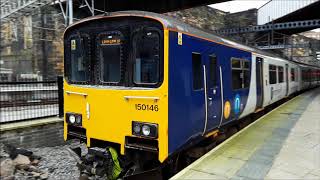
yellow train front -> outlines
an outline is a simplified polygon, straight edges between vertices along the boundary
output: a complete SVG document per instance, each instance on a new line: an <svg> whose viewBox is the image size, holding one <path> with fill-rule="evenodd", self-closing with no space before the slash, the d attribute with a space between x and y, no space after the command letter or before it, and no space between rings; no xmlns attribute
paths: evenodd
<svg viewBox="0 0 320 180"><path fill-rule="evenodd" d="M131 161L138 161L145 165L148 161L161 163L168 157L168 110L167 49L168 33L160 22L150 17L138 16L131 16L124 13L120 15L95 17L90 19L86 19L71 26L65 31L64 38L65 59L64 108L65 113L64 136L65 140L78 139L86 143L88 147L113 147L119 154L128 156Z"/></svg>

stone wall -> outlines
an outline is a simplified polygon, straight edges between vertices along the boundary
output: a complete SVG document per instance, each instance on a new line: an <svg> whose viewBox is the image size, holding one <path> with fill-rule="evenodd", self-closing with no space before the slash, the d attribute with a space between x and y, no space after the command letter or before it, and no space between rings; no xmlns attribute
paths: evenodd
<svg viewBox="0 0 320 180"><path fill-rule="evenodd" d="M225 27L228 28L233 28L244 27L248 26L257 25L257 9L250 9L246 11L243 11L235 13L230 13L225 16Z"/></svg>
<svg viewBox="0 0 320 180"><path fill-rule="evenodd" d="M217 9L212 8L208 6L202 6L180 11L166 13L166 15L176 18L186 23L196 27L210 31L221 29L226 29L233 28L244 27L257 24L257 9L252 9L245 11L234 13L225 12ZM248 34L237 34L227 37L237 41L244 42L248 42L253 41L255 37L255 33Z"/></svg>
<svg viewBox="0 0 320 180"><path fill-rule="evenodd" d="M40 147L45 147L56 146L65 144L63 137L63 120L55 120L51 122L32 123L32 121L26 122L20 122L23 124L28 123L18 128L16 127L21 125L19 123L15 123L16 128L12 126L15 124L9 125L11 124L2 124L1 127L0 143L7 143L13 145L17 147L29 148ZM4 126L11 126L14 128L7 128ZM38 119L33 121L39 121Z"/></svg>
<svg viewBox="0 0 320 180"><path fill-rule="evenodd" d="M1 42L0 51L1 67L4 68L13 70L13 79L16 81L21 74L37 74L45 79L52 79L56 76L62 74L63 70L62 62L63 60L63 46L62 35L65 28L63 18L60 12L56 9L50 6L45 6L34 10L31 14L12 20L4 22L1 22Z"/></svg>
<svg viewBox="0 0 320 180"><path fill-rule="evenodd" d="M201 7L197 7L173 12L166 13L164 14L178 19L186 23L196 27L208 30L214 30L222 28L226 27L225 26L225 17L228 13L215 9L212 8L208 6L199 6Z"/></svg>

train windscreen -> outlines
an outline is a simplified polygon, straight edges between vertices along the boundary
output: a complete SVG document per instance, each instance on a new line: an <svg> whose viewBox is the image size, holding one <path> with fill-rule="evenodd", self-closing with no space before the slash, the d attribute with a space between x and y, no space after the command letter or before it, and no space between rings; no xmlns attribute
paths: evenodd
<svg viewBox="0 0 320 180"><path fill-rule="evenodd" d="M88 42L88 38L79 36L78 37L74 37L70 39L70 59L69 63L70 63L68 70L68 79L72 82L85 82L89 81L89 76L88 65L90 61L89 60L88 54L86 51L86 45Z"/></svg>
<svg viewBox="0 0 320 180"><path fill-rule="evenodd" d="M122 17L120 18L104 19L94 20L70 30L65 33L65 73L67 82L73 84L85 84L111 86L138 87L159 87L163 79L163 27L160 22L144 18L132 17Z"/></svg>
<svg viewBox="0 0 320 180"><path fill-rule="evenodd" d="M156 84L160 81L159 76L160 78L160 39L159 34L155 31L143 31L134 36L133 40L134 58L134 68L133 75L134 83L137 84Z"/></svg>
<svg viewBox="0 0 320 180"><path fill-rule="evenodd" d="M120 82L121 78L121 40L119 36L110 34L102 38L101 39L100 45L99 56L101 72L100 76L102 81L105 82L116 83Z"/></svg>

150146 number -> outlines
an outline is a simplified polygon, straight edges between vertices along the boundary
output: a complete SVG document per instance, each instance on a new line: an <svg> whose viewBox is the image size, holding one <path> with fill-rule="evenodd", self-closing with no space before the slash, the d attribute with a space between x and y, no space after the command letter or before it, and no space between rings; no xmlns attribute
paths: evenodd
<svg viewBox="0 0 320 180"><path fill-rule="evenodd" d="M147 111L157 111L155 112L159 111L159 109L158 105L154 105L142 104L135 104L135 108L136 110Z"/></svg>

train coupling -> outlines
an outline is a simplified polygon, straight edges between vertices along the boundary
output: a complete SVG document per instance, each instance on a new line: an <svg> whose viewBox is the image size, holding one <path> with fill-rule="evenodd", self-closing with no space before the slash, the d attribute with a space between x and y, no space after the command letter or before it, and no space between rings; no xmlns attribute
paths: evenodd
<svg viewBox="0 0 320 180"><path fill-rule="evenodd" d="M119 157L116 151L112 147L102 148L98 147L94 147L88 148L88 152L84 155L82 155L81 147L74 147L70 148L79 158L77 165L79 169L80 173L80 179L112 179L135 180L148 179L161 180L163 179L162 174L162 166L145 171L141 171L132 163L126 163L124 158Z"/></svg>
<svg viewBox="0 0 320 180"><path fill-rule="evenodd" d="M80 175L81 179L103 178L104 179L116 179L123 173L123 169L121 168L117 153L114 149L110 147L106 148L102 148L96 147L88 148L88 152L84 155L81 155L81 148L79 147L74 147L76 148L71 148L79 157L80 160L76 163L80 171Z"/></svg>

